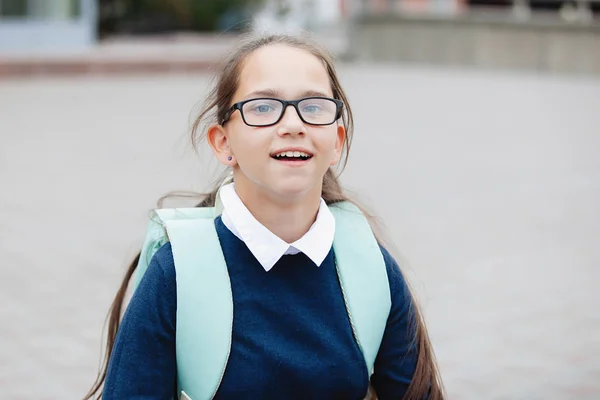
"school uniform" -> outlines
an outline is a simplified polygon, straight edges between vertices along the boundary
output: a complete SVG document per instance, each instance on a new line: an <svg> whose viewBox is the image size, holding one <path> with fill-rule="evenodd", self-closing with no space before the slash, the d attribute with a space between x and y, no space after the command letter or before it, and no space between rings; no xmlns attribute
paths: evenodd
<svg viewBox="0 0 600 400"><path fill-rule="evenodd" d="M220 399L362 399L368 391L369 379L366 364L352 331L336 269L332 245L335 231L335 219L322 199L315 223L304 236L292 244L284 242L256 220L242 202L231 184L220 189L224 213L214 221L229 273L233 298L233 327L231 349L225 371L215 398ZM123 399L171 399L176 390L175 334L177 301L176 274L171 247L167 242L153 257L123 317L109 364L103 396L104 400ZM375 363L371 382L380 400L402 398L414 373L417 356L413 341L414 329L411 319L411 299L405 282L395 261L385 249L381 248L386 266L391 296L391 308L384 335Z"/></svg>

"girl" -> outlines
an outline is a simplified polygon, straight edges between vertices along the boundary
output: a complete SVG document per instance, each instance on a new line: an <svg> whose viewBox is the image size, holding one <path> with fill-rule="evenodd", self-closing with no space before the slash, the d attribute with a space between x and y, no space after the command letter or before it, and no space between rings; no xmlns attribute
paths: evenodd
<svg viewBox="0 0 600 400"><path fill-rule="evenodd" d="M353 133L352 111L329 57L322 49L303 39L278 34L250 41L244 44L227 60L205 108L193 125L193 142L201 124L210 115L212 123L206 130L205 137L218 160L232 170L233 182L218 188L198 206L205 207L222 201L223 212L214 222L227 267L232 290L234 315L230 350L225 369L214 397L224 399L361 399L368 395L382 399L443 399L443 391L432 349L420 312L394 259L381 247L391 295L391 306L372 374L367 370L348 315L336 268L336 259L332 246L336 222L327 205L347 200L331 168L339 163L345 165ZM171 243L166 243L155 253L121 321L120 312L129 280L138 262L139 255L131 266L111 307L107 351L103 370L86 399L166 399L177 398L176 321L177 299L175 268Z"/></svg>

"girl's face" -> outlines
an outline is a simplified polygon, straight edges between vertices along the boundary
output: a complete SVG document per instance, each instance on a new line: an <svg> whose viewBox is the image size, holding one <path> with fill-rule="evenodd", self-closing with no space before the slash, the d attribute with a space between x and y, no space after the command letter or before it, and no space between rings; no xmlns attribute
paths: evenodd
<svg viewBox="0 0 600 400"><path fill-rule="evenodd" d="M317 126L304 123L293 106L288 106L277 124L264 127L252 127L245 123L239 110L234 111L224 125L213 126L209 131L209 142L221 162L234 168L236 187L241 196L245 191L249 196L265 195L283 200L294 200L312 194L320 196L323 177L329 167L336 164L340 159L345 138L345 128L336 122L325 126ZM238 87L232 99L232 104L249 99L269 97L284 100L295 100L312 96L333 97L329 76L321 60L305 50L283 45L269 45L256 50L248 56L242 65ZM272 110L276 103L267 102L243 109L247 122L252 123L251 118L258 119ZM309 159L289 158L279 156L286 151L299 152L308 155ZM317 103L308 102L298 107L308 113L316 113L319 108Z"/></svg>

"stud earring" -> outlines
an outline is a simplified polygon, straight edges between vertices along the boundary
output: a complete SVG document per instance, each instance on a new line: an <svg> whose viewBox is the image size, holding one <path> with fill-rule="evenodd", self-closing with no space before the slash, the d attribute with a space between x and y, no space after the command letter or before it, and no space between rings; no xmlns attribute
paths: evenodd
<svg viewBox="0 0 600 400"><path fill-rule="evenodd" d="M229 156L228 159L228 161L231 161L232 160L232 156Z"/></svg>

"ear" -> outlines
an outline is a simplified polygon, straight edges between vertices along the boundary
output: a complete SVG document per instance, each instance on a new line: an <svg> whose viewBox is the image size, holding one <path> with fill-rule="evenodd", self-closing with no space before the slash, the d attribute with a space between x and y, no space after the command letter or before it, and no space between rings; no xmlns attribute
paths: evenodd
<svg viewBox="0 0 600 400"><path fill-rule="evenodd" d="M207 140L213 152L219 161L224 165L231 167L237 164L236 163L229 145L229 141L224 128L222 125L212 125L208 128L207 135Z"/></svg>
<svg viewBox="0 0 600 400"><path fill-rule="evenodd" d="M345 128L342 124L338 124L336 134L336 141L334 151L334 157L331 162L329 166L333 166L339 162L341 158L343 152L344 144L346 140L346 132Z"/></svg>

